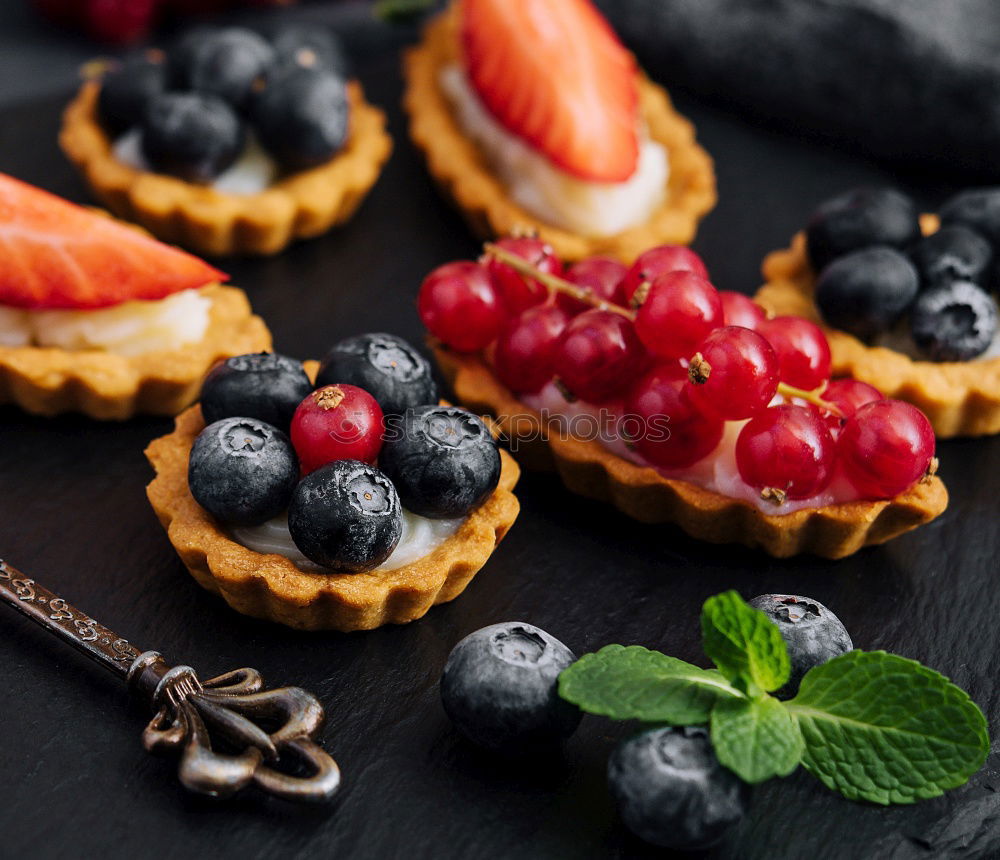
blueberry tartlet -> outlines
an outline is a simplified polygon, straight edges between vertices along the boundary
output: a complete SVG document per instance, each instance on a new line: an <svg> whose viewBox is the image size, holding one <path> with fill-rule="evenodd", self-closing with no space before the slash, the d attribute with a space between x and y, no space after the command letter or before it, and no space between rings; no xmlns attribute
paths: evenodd
<svg viewBox="0 0 1000 860"><path fill-rule="evenodd" d="M122 420L139 413L174 416L195 399L204 375L219 359L243 352L270 348L271 335L240 289L218 283L227 276L196 257L155 240L138 228L76 205L0 173L0 404L13 403L34 414L49 415L73 411L101 420Z"/></svg>
<svg viewBox="0 0 1000 860"><path fill-rule="evenodd" d="M997 251L1000 247L1000 189L976 189L960 193L943 205L938 215L920 214L911 199L893 189L859 188L823 203L788 249L768 254L763 265L764 284L755 298L772 313L801 315L822 325L830 343L833 375L852 377L917 406L926 414L939 437L988 435L1000 432L1000 340L997 299Z"/></svg>
<svg viewBox="0 0 1000 860"><path fill-rule="evenodd" d="M480 262L451 262L431 272L421 285L417 308L433 339L437 359L460 401L471 409L494 416L506 437L516 440L522 464L556 469L571 491L608 502L642 522L674 522L697 539L757 546L778 557L807 552L836 559L935 519L947 507L947 492L935 472L935 437L926 417L909 403L885 398L875 387L851 380L830 380L830 354L826 339L816 323L790 316L767 318L762 308L743 295L716 291L700 258L684 246L661 246L645 251L630 268L602 258L583 259L563 272L561 261L548 251L543 265L533 262L540 250L523 237L487 244Z"/></svg>
<svg viewBox="0 0 1000 860"><path fill-rule="evenodd" d="M218 364L205 380L200 403L178 416L174 432L151 443L146 453L156 472L147 495L186 567L203 587L220 595L237 611L302 629L359 630L421 618L431 606L458 597L514 522L519 507L512 490L520 474L516 462L498 447L490 429L472 412L438 403L429 364L409 344L388 334L352 337L336 345L321 365L267 353L239 356Z"/></svg>
<svg viewBox="0 0 1000 860"><path fill-rule="evenodd" d="M317 236L348 219L374 184L392 149L382 112L366 102L359 82L347 77L342 50L334 38L321 29L285 27L268 40L243 28L197 29L182 37L169 53L152 49L105 70L98 79L88 81L65 111L59 143L103 205L122 218L138 223L160 238L212 256L277 253L294 240Z"/></svg>
<svg viewBox="0 0 1000 860"><path fill-rule="evenodd" d="M633 58L589 0L535 0L513 4L500 0L458 0L427 27L422 43L405 55L405 106L410 118L410 136L425 155L430 173L480 237L487 238L517 232L535 232L567 260L603 255L631 261L645 248L662 242L689 243L693 238L699 221L716 203L715 180L711 159L696 142L692 124L675 112L665 91L640 73Z"/></svg>

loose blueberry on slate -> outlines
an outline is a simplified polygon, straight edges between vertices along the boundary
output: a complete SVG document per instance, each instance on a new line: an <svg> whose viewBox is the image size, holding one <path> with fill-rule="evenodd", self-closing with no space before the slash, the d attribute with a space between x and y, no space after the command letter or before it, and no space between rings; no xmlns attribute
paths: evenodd
<svg viewBox="0 0 1000 860"><path fill-rule="evenodd" d="M796 693L803 676L812 668L853 649L853 643L846 629L834 613L822 604L808 597L779 594L765 594L748 601L750 606L764 612L780 631L786 643L791 663L791 673L788 681L779 693L779 697L790 697Z"/></svg>
<svg viewBox="0 0 1000 860"><path fill-rule="evenodd" d="M967 361L980 355L990 346L997 331L997 306L992 297L978 286L968 281L957 281L927 290L921 293L910 312L911 334L920 352L933 361Z"/></svg>
<svg viewBox="0 0 1000 860"><path fill-rule="evenodd" d="M164 93L149 101L141 126L143 154L155 170L171 174L195 183L208 183L233 163L242 151L245 143L245 129L240 119L228 104L214 96L196 93Z"/></svg>
<svg viewBox="0 0 1000 860"><path fill-rule="evenodd" d="M910 254L921 278L921 287L940 286L956 280L970 281L984 287L988 286L989 272L993 254L991 244L978 233L964 225L954 224L942 227L934 233L919 240L912 248Z"/></svg>
<svg viewBox="0 0 1000 860"><path fill-rule="evenodd" d="M344 78L348 76L349 64L341 43L331 31L321 26L308 26L300 24L288 24L278 28L271 37L271 43L275 52L275 66L280 69L295 65L310 68L317 68L326 70Z"/></svg>
<svg viewBox="0 0 1000 860"><path fill-rule="evenodd" d="M267 73L275 58L275 51L268 42L251 30L234 27L219 30L196 41L191 50L186 69L186 84L190 89L218 96L237 108L245 106L257 81Z"/></svg>
<svg viewBox="0 0 1000 860"><path fill-rule="evenodd" d="M720 840L745 814L751 789L733 773L720 764L714 754L707 729L703 727L666 727L643 732L621 743L611 755L608 766L609 787L626 827L637 836L653 845L680 850L694 850L708 847Z"/></svg>
<svg viewBox="0 0 1000 860"><path fill-rule="evenodd" d="M944 203L939 212L942 225L960 224L975 230L996 246L1000 247L1000 186L965 190Z"/></svg>
<svg viewBox="0 0 1000 860"><path fill-rule="evenodd" d="M100 121L111 134L119 134L140 123L149 100L164 91L167 77L165 56L160 52L151 50L126 59L120 66L112 69L102 77L97 106Z"/></svg>
<svg viewBox="0 0 1000 860"><path fill-rule="evenodd" d="M401 415L409 408L437 403L437 390L429 362L404 340L391 334L373 333L358 335L344 339L332 347L321 364L316 381L317 387L342 383L352 384L367 391L376 399L386 416Z"/></svg>
<svg viewBox="0 0 1000 860"><path fill-rule="evenodd" d="M885 245L903 249L921 236L916 206L910 198L893 189L883 188L859 188L837 196L823 203L810 218L806 228L808 254L814 271L819 272L834 259L855 250L874 245Z"/></svg>
<svg viewBox="0 0 1000 860"><path fill-rule="evenodd" d="M497 486L501 469L501 459L497 445L487 426L475 415L459 407L423 406L408 410L394 426L387 429L379 463L394 483L406 508L425 517L447 518L464 516L483 502Z"/></svg>
<svg viewBox="0 0 1000 860"><path fill-rule="evenodd" d="M571 736L583 716L577 708L559 697L557 687L558 674L577 659L565 645L544 631L528 623L508 622L485 627L467 636L456 645L449 656L442 675L440 688L444 709L458 730L472 742L491 750L512 753L537 751Z"/></svg>
<svg viewBox="0 0 1000 860"><path fill-rule="evenodd" d="M373 569L390 557L402 535L402 512L399 498L391 481L378 469L356 460L339 460L322 467L304 477L295 489L288 507L288 525L293 542L304 555L315 563L343 573L357 573Z"/></svg>
<svg viewBox="0 0 1000 860"><path fill-rule="evenodd" d="M825 323L848 332L866 340L892 327L913 301L919 289L919 277L915 268L908 258L896 249L883 246L875 246L850 253L835 260L822 270L816 284L816 300Z"/></svg>
<svg viewBox="0 0 1000 860"><path fill-rule="evenodd" d="M299 361L276 353L257 353L232 357L216 365L207 376L202 386L200 400L204 420L209 423L231 416L245 416L268 422L287 433L293 415L300 402L312 391L313 386Z"/></svg>
<svg viewBox="0 0 1000 860"><path fill-rule="evenodd" d="M212 423L203 429L193 444L189 459L188 478L191 493L199 504L219 520L236 525L258 525L281 513L288 504L299 478L299 464L291 443L286 435L270 424L252 418L234 417Z"/></svg>
<svg viewBox="0 0 1000 860"><path fill-rule="evenodd" d="M250 111L253 125L262 144L276 160L289 169L305 169L327 162L340 150L347 138L349 121L346 85L342 76L320 69L294 68L272 76L252 100Z"/></svg>

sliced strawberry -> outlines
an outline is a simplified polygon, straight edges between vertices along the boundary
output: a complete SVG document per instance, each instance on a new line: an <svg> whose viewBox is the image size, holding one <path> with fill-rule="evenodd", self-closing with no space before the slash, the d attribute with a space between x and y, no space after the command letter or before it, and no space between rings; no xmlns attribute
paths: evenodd
<svg viewBox="0 0 1000 860"><path fill-rule="evenodd" d="M488 109L507 130L521 137L567 173L594 182L622 182L635 172L639 156L637 71L633 58L589 0L460 0L460 27L465 66L472 85Z"/></svg>
<svg viewBox="0 0 1000 860"><path fill-rule="evenodd" d="M185 289L196 288L228 276L194 256L149 237L134 228L64 200L42 190L0 173L0 304L33 309L56 308L85 309L103 307L135 299L159 299Z"/></svg>

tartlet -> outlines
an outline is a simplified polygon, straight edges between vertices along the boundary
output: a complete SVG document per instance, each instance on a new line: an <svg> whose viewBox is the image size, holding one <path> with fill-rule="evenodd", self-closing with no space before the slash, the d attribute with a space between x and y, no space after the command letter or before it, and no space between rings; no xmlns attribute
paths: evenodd
<svg viewBox="0 0 1000 860"><path fill-rule="evenodd" d="M519 504L512 492L521 471L511 455L501 451L501 475L496 489L457 529L427 556L395 569L348 574L305 572L283 555L257 553L231 539L217 521L196 502L188 486L188 456L193 442L205 424L197 404L177 417L174 432L153 441L145 452L157 475L147 488L148 498L185 566L202 587L224 598L237 612L307 630L333 629L346 632L373 628L390 623L406 623L422 617L434 604L450 601L461 594L517 518ZM305 362L310 376L315 375L316 362Z"/></svg>
<svg viewBox="0 0 1000 860"><path fill-rule="evenodd" d="M415 144L424 152L429 171L438 185L463 214L474 233L485 239L517 232L534 231L565 260L576 260L595 255L609 255L629 262L650 245L669 243L687 244L694 238L699 220L713 207L716 201L715 177L711 157L696 143L693 125L674 110L666 91L640 74L638 82L640 111L652 139L664 145L669 152L670 170L667 197L648 221L607 237L587 237L546 224L511 200L499 178L490 169L477 146L460 127L437 80L442 69L456 60L458 50L456 9L452 8L428 23L421 43L406 53L404 67L406 86L403 103L410 117L410 134Z"/></svg>
<svg viewBox="0 0 1000 860"><path fill-rule="evenodd" d="M765 284L758 290L755 299L772 314L802 316L822 326L829 340L835 376L847 376L875 385L887 396L908 401L925 413L938 437L973 436L1000 433L1000 357L962 362L936 362L915 360L904 354L885 347L867 345L849 333L825 326L814 300L815 274L808 260L805 234L801 231L793 239L789 248L769 253L761 266ZM920 225L925 235L935 232L939 222L935 215L923 215Z"/></svg>
<svg viewBox="0 0 1000 860"><path fill-rule="evenodd" d="M806 552L832 559L848 556L865 546L879 544L930 521L943 512L949 499L943 483L935 476L929 476L898 497L884 501L854 501L780 515L767 514L743 500L731 498L681 480L666 478L652 468L636 465L607 450L598 442L563 436L550 430L539 413L523 404L499 382L484 361L476 355L459 354L436 343L433 350L439 366L458 398L467 408L493 416L503 436L516 443L519 459L527 467L555 469L568 489L583 496L610 503L627 515L645 523L673 522L691 536L712 543L737 543L763 550L779 558Z"/></svg>
<svg viewBox="0 0 1000 860"><path fill-rule="evenodd" d="M392 141L385 129L385 113L368 103L357 80L348 83L351 130L343 149L327 163L283 176L263 192L252 194L228 194L166 175L140 170L118 161L113 152L113 142L97 118L97 102L101 83L88 80L64 112L59 141L64 153L77 167L95 197L118 217L140 224L163 241L178 244L210 256L276 254L296 239L315 237L350 218L375 183L392 150Z"/></svg>

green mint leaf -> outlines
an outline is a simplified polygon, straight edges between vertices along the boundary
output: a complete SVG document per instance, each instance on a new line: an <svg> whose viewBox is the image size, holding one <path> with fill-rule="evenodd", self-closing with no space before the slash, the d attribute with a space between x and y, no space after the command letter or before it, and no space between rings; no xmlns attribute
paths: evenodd
<svg viewBox="0 0 1000 860"><path fill-rule="evenodd" d="M789 679L790 665L787 648L779 630L764 613L747 605L736 591L731 590L710 598L704 604L701 617L704 650L726 678L753 696L759 691L769 692L778 689Z"/></svg>
<svg viewBox="0 0 1000 860"><path fill-rule="evenodd" d="M387 22L405 21L415 17L429 10L434 7L436 0L376 0L372 10L375 17Z"/></svg>
<svg viewBox="0 0 1000 860"><path fill-rule="evenodd" d="M880 804L909 803L936 796L963 783L983 765L990 747L985 716L967 694L940 674L911 660L883 652L852 651L810 670L803 679L798 695L786 705L797 721L805 744L803 765L829 787L852 799L861 799Z"/></svg>
<svg viewBox="0 0 1000 860"><path fill-rule="evenodd" d="M712 709L717 703L730 699L740 701L746 698L715 671L702 669L678 659L638 646L608 645L597 652L584 655L559 675L559 694L586 712L621 720L633 719L656 724L687 725L707 723Z"/></svg>
<svg viewBox="0 0 1000 860"><path fill-rule="evenodd" d="M748 783L758 783L774 777L788 775L799 765L803 751L803 741L797 724L783 704L769 695L753 699L721 701L712 710L710 724L711 739L717 757L722 764Z"/></svg>

